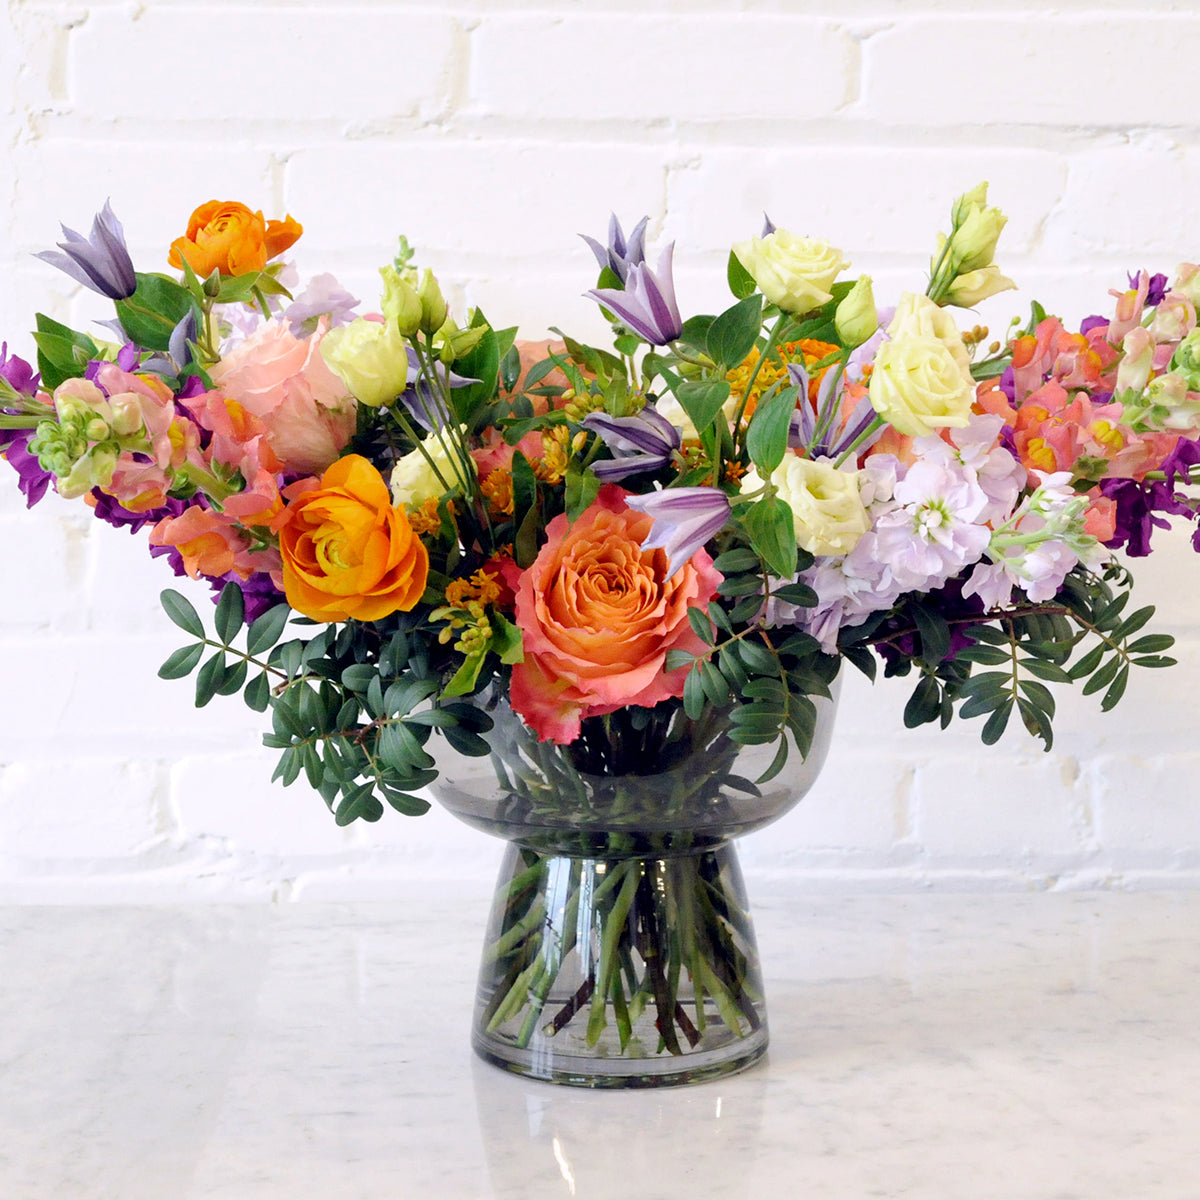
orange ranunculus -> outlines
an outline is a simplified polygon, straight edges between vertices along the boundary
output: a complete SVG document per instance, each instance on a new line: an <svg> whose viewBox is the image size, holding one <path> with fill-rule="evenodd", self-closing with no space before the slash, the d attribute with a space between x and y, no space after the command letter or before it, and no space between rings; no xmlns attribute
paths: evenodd
<svg viewBox="0 0 1200 1200"><path fill-rule="evenodd" d="M509 694L512 706L542 739L567 744L579 736L581 720L629 705L650 706L682 693L687 667L667 672L664 659L672 648L702 653L704 647L686 618L689 607L705 609L723 578L702 549L668 579L668 556L664 550L641 550L654 519L626 507L624 490L611 483L602 488L596 501L572 524L561 514L547 525L548 540L529 569L522 573L516 596L516 621L523 635L524 661L513 668Z"/></svg>
<svg viewBox="0 0 1200 1200"><path fill-rule="evenodd" d="M411 527L403 509L393 507L390 492L377 469L364 457L350 454L327 468L318 485L293 495L279 532L285 596L293 609L317 621L333 622L349 619L368 621L380 619L394 612L412 610L424 592L429 566L427 551Z"/></svg>
<svg viewBox="0 0 1200 1200"><path fill-rule="evenodd" d="M255 212L239 202L221 202L213 200L201 205L190 216L186 235L172 242L169 259L170 265L181 269L184 259L201 279L205 278L215 270L224 275L238 275L261 271L269 260L287 250L302 234L302 226L289 216L283 221L266 221L261 212Z"/></svg>

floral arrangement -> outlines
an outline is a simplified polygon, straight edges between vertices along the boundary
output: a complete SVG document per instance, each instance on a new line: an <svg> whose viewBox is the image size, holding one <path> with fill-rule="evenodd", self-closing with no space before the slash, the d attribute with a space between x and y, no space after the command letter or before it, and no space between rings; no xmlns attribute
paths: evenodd
<svg viewBox="0 0 1200 1200"><path fill-rule="evenodd" d="M868 275L848 280L841 250L772 226L732 247L727 272L733 302L720 314L682 317L674 289L671 245L648 259L645 218L627 235L614 218L605 242L587 238L601 270L590 296L613 325L612 346L522 342L475 310L456 322L431 270L418 271L403 238L372 313L325 274L299 289L282 259L302 230L233 202L202 204L164 258L175 273L138 273L107 205L86 237L71 231L44 258L116 305L104 338L37 316L37 366L0 350L0 445L31 507L52 487L115 526L148 531L151 554L215 588L211 630L181 593L164 591L166 613L191 639L162 666L165 679L196 674L196 704L236 692L270 720L284 784L304 774L342 822L425 810L419 791L435 779L434 733L464 755L487 755L491 719L471 698L498 688L537 743L581 747L596 774L621 766L617 725L728 708L731 741L775 747L765 780L810 748L815 708L845 659L863 672L916 676L905 725L983 717L982 740L994 743L1014 713L1049 748L1055 699L1046 684L1080 683L1109 709L1121 698L1131 666L1165 667L1171 637L1143 631L1154 610L1128 608L1131 580L1114 551L1143 556L1170 515L1196 522L1198 504L1184 492L1200 459L1200 268L1184 264L1173 279L1141 272L1076 331L1040 309L997 341L951 315L1012 286L993 259L1004 220L981 186L955 201L924 287L880 311Z"/></svg>

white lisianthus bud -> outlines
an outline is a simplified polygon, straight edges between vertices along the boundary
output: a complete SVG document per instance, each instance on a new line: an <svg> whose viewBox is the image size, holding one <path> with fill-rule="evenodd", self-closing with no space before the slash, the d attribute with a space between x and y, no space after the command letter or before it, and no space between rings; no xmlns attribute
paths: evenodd
<svg viewBox="0 0 1200 1200"><path fill-rule="evenodd" d="M832 556L848 554L870 527L870 518L861 498L858 471L841 471L829 461L807 459L789 452L770 476L770 480L793 513L796 540L799 547L815 555ZM764 481L752 467L742 478L740 486L743 495L761 489Z"/></svg>
<svg viewBox="0 0 1200 1200"><path fill-rule="evenodd" d="M429 335L436 333L445 322L448 314L448 307L436 278L427 267L422 274L418 292L421 304L421 318L420 327L422 331Z"/></svg>
<svg viewBox="0 0 1200 1200"><path fill-rule="evenodd" d="M869 340L878 330L878 317L870 276L864 275L857 280L852 289L842 300L836 309L834 319L835 327L844 347L853 349Z"/></svg>
<svg viewBox="0 0 1200 1200"><path fill-rule="evenodd" d="M421 326L422 308L421 300L415 288L391 265L379 268L384 285L381 306L384 316L395 325L400 335L407 338L413 336Z"/></svg>
<svg viewBox="0 0 1200 1200"><path fill-rule="evenodd" d="M943 303L963 308L972 308L991 296L1003 291L1015 289L1017 285L1009 278L1003 275L995 265L989 265L957 276L943 297Z"/></svg>
<svg viewBox="0 0 1200 1200"><path fill-rule="evenodd" d="M829 289L839 273L849 265L841 251L822 241L798 237L785 230L778 229L764 237L757 237L733 244L732 250L766 298L785 312L803 314L821 306L832 298Z"/></svg>

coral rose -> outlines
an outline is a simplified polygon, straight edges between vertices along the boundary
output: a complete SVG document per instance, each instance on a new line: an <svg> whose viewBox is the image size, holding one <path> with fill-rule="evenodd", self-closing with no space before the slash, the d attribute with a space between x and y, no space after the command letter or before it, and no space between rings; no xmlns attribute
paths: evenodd
<svg viewBox="0 0 1200 1200"><path fill-rule="evenodd" d="M388 488L374 465L360 455L347 455L327 469L316 487L286 489L290 501L279 533L284 591L291 608L317 621L378 620L394 612L412 610L424 592L429 566L427 551L414 532L403 510L393 507Z"/></svg>
<svg viewBox="0 0 1200 1200"><path fill-rule="evenodd" d="M642 551L654 519L626 507L624 490L611 483L602 488L596 501L572 524L561 514L547 525L548 540L529 569L522 574L516 597L516 621L523 634L524 661L512 669L510 703L541 739L567 744L579 736L581 720L631 705L649 706L682 694L687 667L666 671L665 656L672 649L700 652L705 648L688 623L688 607L705 608L723 579L702 548L670 578L665 550Z"/></svg>
<svg viewBox="0 0 1200 1200"><path fill-rule="evenodd" d="M221 202L213 200L198 207L190 217L186 234L172 242L169 258L170 266L181 268L185 260L202 280L216 270L222 275L232 276L262 271L268 260L286 251L302 234L302 226L289 216L283 221L266 221L261 212L255 212L239 202Z"/></svg>

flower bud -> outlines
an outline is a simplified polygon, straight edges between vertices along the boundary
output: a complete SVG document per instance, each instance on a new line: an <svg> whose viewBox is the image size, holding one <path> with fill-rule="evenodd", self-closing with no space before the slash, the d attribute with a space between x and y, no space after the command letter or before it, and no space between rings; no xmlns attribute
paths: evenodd
<svg viewBox="0 0 1200 1200"><path fill-rule="evenodd" d="M998 267L993 264L973 270L957 276L942 297L942 303L963 308L972 308L991 296L1003 291L1015 289L1017 285L1009 278L1001 274Z"/></svg>
<svg viewBox="0 0 1200 1200"><path fill-rule="evenodd" d="M1170 369L1184 377L1189 388L1193 390L1200 390L1200 329L1192 329L1176 348L1170 364Z"/></svg>
<svg viewBox="0 0 1200 1200"><path fill-rule="evenodd" d="M427 267L423 272L418 290L421 307L420 329L430 336L438 331L445 322L448 312L448 307L437 281L432 272Z"/></svg>
<svg viewBox="0 0 1200 1200"><path fill-rule="evenodd" d="M385 317L395 324L401 336L408 337L414 336L421 326L422 302L415 289L394 267L389 265L379 269L384 283L384 289L381 301L381 308Z"/></svg>
<svg viewBox="0 0 1200 1200"><path fill-rule="evenodd" d="M1117 395L1130 390L1140 394L1147 387L1152 371L1156 343L1149 331L1141 326L1136 326L1126 334L1122 342L1122 358L1118 367L1115 390Z"/></svg>
<svg viewBox="0 0 1200 1200"><path fill-rule="evenodd" d="M874 336L878 328L878 317L870 277L862 274L851 290L841 301L835 311L834 319L835 327L844 347L850 349L858 347Z"/></svg>

